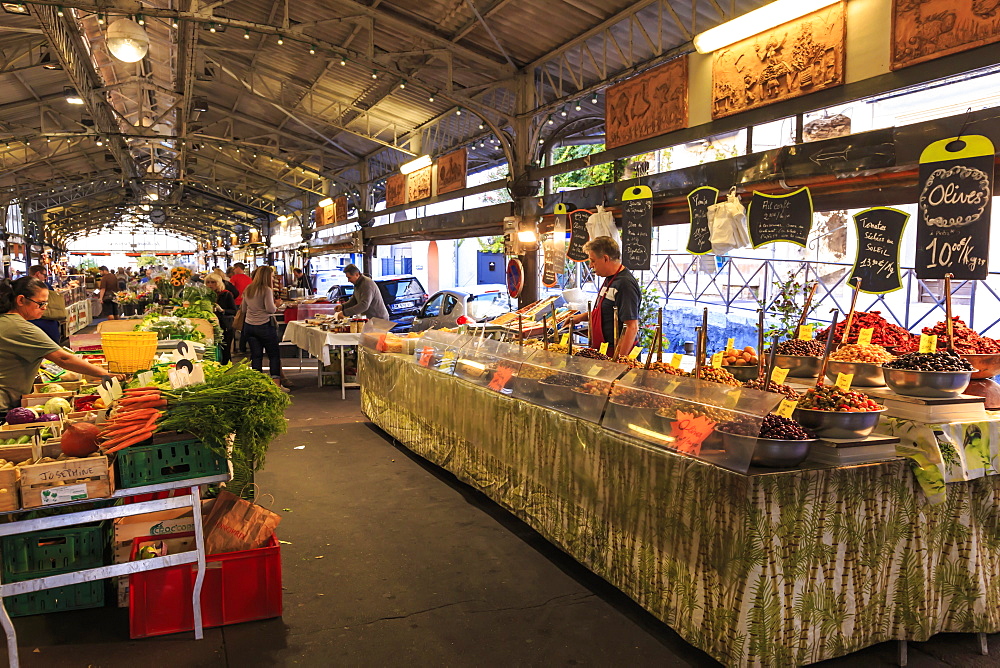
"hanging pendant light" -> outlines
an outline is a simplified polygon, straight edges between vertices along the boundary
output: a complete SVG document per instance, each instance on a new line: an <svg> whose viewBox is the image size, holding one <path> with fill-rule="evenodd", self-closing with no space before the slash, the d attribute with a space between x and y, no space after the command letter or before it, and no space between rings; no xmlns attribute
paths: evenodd
<svg viewBox="0 0 1000 668"><path fill-rule="evenodd" d="M108 27L106 38L108 48L112 55L123 62L137 62L147 55L149 44L148 35L141 25L127 18L122 18L117 20Z"/></svg>

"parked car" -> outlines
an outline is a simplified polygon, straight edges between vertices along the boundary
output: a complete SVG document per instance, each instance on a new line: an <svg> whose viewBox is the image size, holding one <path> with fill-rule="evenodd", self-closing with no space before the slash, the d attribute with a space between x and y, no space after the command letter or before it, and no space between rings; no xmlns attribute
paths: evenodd
<svg viewBox="0 0 1000 668"><path fill-rule="evenodd" d="M330 287L327 293L327 297L329 302L334 304L346 302L353 295L354 289L353 284L348 283L343 285L339 284Z"/></svg>
<svg viewBox="0 0 1000 668"><path fill-rule="evenodd" d="M427 299L427 295L419 279L411 275L393 275L374 279L382 295L391 320L396 323L393 332L407 331ZM354 285L349 283L344 285L335 285L330 288L327 294L330 303L343 303L350 299L354 291Z"/></svg>
<svg viewBox="0 0 1000 668"><path fill-rule="evenodd" d="M412 331L421 331L447 327L451 328L469 321L480 322L490 320L510 310L509 297L503 288L492 286L480 286L470 291L452 289L439 291L429 298L412 324Z"/></svg>

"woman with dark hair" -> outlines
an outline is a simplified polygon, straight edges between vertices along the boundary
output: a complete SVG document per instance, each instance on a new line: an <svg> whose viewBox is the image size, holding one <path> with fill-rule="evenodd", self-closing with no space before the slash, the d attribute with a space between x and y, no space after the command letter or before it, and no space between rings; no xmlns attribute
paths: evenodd
<svg viewBox="0 0 1000 668"><path fill-rule="evenodd" d="M6 410L20 405L21 396L32 391L34 381L43 360L48 360L68 370L98 378L110 377L103 368L88 363L57 345L42 330L28 322L42 316L48 304L48 288L41 280L27 276L13 282L5 281L0 282L0 410Z"/></svg>
<svg viewBox="0 0 1000 668"><path fill-rule="evenodd" d="M255 269L251 282L242 293L242 308L245 312L245 318L243 332L250 349L252 368L262 372L263 358L265 351L269 359L269 371L273 381L281 387L281 370L279 340L276 328L271 319L281 302L274 298L273 284L274 268L264 265Z"/></svg>

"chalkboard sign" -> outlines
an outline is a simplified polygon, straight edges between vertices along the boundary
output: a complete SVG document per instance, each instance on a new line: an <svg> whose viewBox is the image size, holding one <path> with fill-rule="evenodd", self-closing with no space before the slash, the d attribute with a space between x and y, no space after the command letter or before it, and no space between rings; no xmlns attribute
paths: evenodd
<svg viewBox="0 0 1000 668"><path fill-rule="evenodd" d="M708 253L712 251L711 234L708 221L708 207L716 203L719 190L709 186L704 186L691 191L687 197L690 215L690 231L686 250L690 253L698 255Z"/></svg>
<svg viewBox="0 0 1000 668"><path fill-rule="evenodd" d="M940 140L927 146L920 156L916 270L918 278L942 278L949 273L962 280L987 278L988 268L994 149L992 142L984 136L974 135Z"/></svg>
<svg viewBox="0 0 1000 668"><path fill-rule="evenodd" d="M547 233L542 235L542 244L544 255L542 281L543 287L557 287L557 268L555 262L554 233Z"/></svg>
<svg viewBox="0 0 1000 668"><path fill-rule="evenodd" d="M589 239L587 227L587 223L591 215L590 211L583 209L579 209L570 213L571 229L571 237L567 255L571 259L578 262L584 261L588 259L587 253L583 249L583 247Z"/></svg>
<svg viewBox="0 0 1000 668"><path fill-rule="evenodd" d="M805 247L812 223L813 215L813 207L810 191L806 186L793 192L783 195L768 195L754 191L747 213L749 232L753 249L763 245L780 241L785 241Z"/></svg>
<svg viewBox="0 0 1000 668"><path fill-rule="evenodd" d="M622 262L629 270L650 270L652 247L652 190L646 186L637 186L626 189L623 195L622 214Z"/></svg>
<svg viewBox="0 0 1000 668"><path fill-rule="evenodd" d="M852 272L848 280L848 285L854 285L856 277L862 279L861 291L871 294L884 294L902 288L899 265L899 254L902 235L909 214L893 208L877 207L859 212L853 216L858 238L858 249Z"/></svg>

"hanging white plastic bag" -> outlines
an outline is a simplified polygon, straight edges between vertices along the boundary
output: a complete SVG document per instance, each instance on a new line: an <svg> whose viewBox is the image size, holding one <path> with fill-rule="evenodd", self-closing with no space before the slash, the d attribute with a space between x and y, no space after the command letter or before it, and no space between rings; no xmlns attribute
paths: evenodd
<svg viewBox="0 0 1000 668"><path fill-rule="evenodd" d="M621 237L614 220L614 216L611 212L607 212L603 206L597 206L597 213L590 215L586 226L588 231L589 239L593 239L600 236L610 236L621 248Z"/></svg>
<svg viewBox="0 0 1000 668"><path fill-rule="evenodd" d="M727 195L727 200L707 207L708 223L710 228L712 249L715 255L725 255L734 249L746 247L751 243L746 226L746 218L745 209L736 195L736 189L734 186Z"/></svg>

